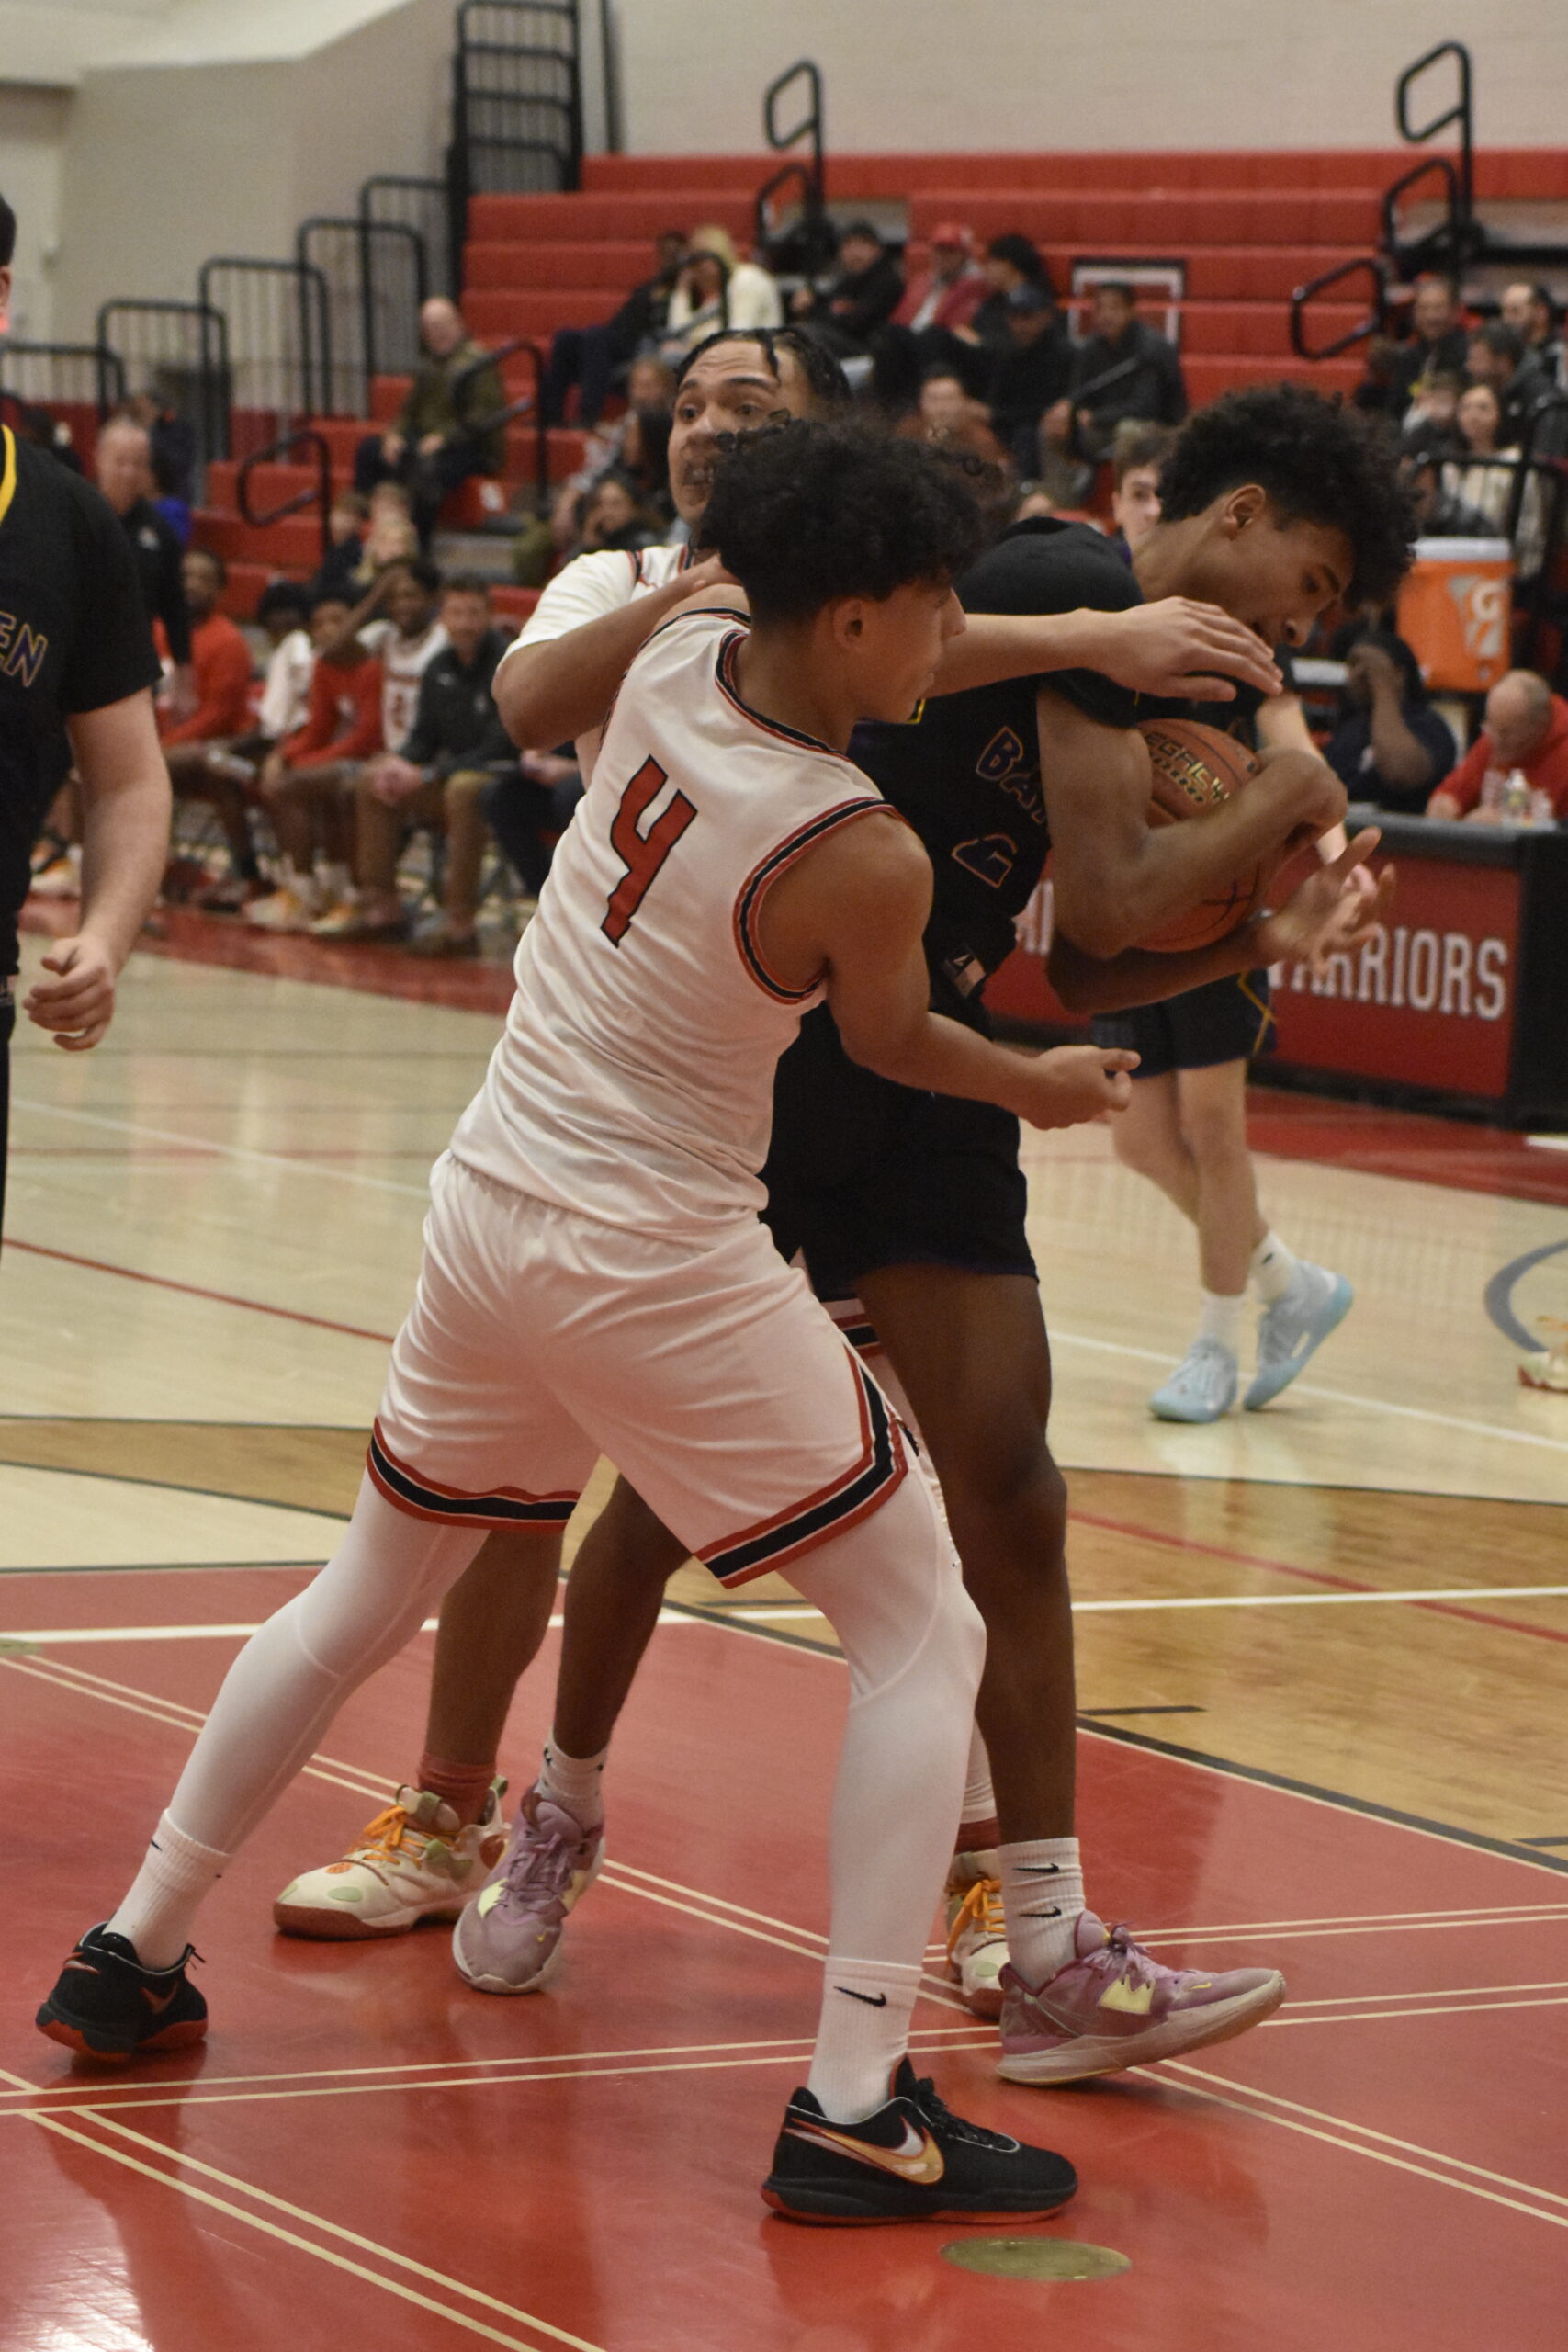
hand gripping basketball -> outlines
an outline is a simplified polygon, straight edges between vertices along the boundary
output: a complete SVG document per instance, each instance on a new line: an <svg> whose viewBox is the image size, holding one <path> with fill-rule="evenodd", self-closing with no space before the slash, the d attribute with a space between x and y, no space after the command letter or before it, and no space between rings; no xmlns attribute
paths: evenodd
<svg viewBox="0 0 1568 2352"><path fill-rule="evenodd" d="M1220 807L1258 770L1255 754L1235 738L1213 727L1180 718L1145 720L1139 729L1150 754L1151 795L1147 814L1151 828L1201 815ZM1275 865L1260 860L1139 944L1159 954L1191 952L1218 943L1252 917L1263 899Z"/></svg>

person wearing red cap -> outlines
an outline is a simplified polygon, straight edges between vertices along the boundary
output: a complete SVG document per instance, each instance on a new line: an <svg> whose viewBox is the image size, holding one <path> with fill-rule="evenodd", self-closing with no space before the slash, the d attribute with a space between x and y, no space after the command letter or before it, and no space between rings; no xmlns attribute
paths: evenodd
<svg viewBox="0 0 1568 2352"><path fill-rule="evenodd" d="M875 344L875 394L894 413L914 406L922 377L935 365L951 370L987 291L985 279L974 266L972 232L961 223L944 220L931 232L929 266L910 277L892 321Z"/></svg>

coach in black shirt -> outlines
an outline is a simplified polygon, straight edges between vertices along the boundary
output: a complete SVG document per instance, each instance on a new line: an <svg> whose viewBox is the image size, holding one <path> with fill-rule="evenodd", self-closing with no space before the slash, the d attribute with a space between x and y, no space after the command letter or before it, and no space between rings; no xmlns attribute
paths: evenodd
<svg viewBox="0 0 1568 2352"><path fill-rule="evenodd" d="M112 1019L117 978L156 893L167 852L171 791L156 732L150 689L160 675L129 546L116 516L96 491L0 424L0 1206L3 1203L6 1054L16 1013L11 981L19 966L17 919L28 888L30 849L50 801L73 758L83 795L84 859L80 917L75 934L54 941L24 1009L67 1050L85 1050L99 1042ZM0 198L0 330L6 324L16 216Z"/></svg>
<svg viewBox="0 0 1568 2352"><path fill-rule="evenodd" d="M97 440L94 467L98 488L119 519L132 550L147 615L163 624L170 659L181 669L191 662L190 623L182 583L183 551L177 536L146 492L152 483L151 439L145 428L131 419L116 417L103 426Z"/></svg>

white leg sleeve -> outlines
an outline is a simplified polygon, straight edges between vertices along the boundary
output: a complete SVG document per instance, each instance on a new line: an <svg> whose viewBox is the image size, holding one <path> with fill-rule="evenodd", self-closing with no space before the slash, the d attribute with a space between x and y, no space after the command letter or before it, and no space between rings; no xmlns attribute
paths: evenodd
<svg viewBox="0 0 1568 2352"><path fill-rule="evenodd" d="M352 1521L336 1553L310 1586L278 1611L252 1637L231 1668L169 1804L169 1815L186 1836L223 1855L233 1854L312 1752L328 1724L351 1690L399 1651L479 1551L486 1531L417 1521L387 1501L364 1477Z"/></svg>
<svg viewBox="0 0 1568 2352"><path fill-rule="evenodd" d="M789 1571L793 1582L825 1614L840 1637L850 1667L851 1697L833 1802L829 1852L832 1902L829 1950L835 1955L917 1966L921 1962L956 1833L985 1644L983 1623L964 1589L952 1544L925 1478L909 1475L888 1502L862 1525L818 1549Z"/></svg>

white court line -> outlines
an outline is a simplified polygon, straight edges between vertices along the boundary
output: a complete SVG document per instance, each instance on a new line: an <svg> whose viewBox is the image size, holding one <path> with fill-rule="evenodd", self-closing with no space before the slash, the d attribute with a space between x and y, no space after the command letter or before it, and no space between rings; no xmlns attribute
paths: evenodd
<svg viewBox="0 0 1568 2352"><path fill-rule="evenodd" d="M1557 1135L1532 1135L1525 1136L1526 1143L1531 1147L1559 1151L1568 1151L1568 1136Z"/></svg>
<svg viewBox="0 0 1568 2352"><path fill-rule="evenodd" d="M415 1186L332 1165L237 1146L89 1112L66 1108L55 1103L13 1095L13 1107L77 1124L173 1145L245 1164L313 1176L428 1202L429 1184Z"/></svg>
<svg viewBox="0 0 1568 2352"><path fill-rule="evenodd" d="M68 1109L39 1099L12 1096L16 1107L80 1124L196 1149L242 1163L272 1168L428 1201L428 1185L412 1186L358 1171L214 1141L103 1114ZM1481 1436L1568 1453L1568 1441L1556 1440L1526 1430L1477 1421L1433 1410L1300 1383L1295 1393L1367 1411L1373 1411ZM1052 1328L1053 1341L1152 1363L1168 1365L1169 1354Z"/></svg>
<svg viewBox="0 0 1568 2352"><path fill-rule="evenodd" d="M1362 1396L1322 1387L1301 1380L1294 1385L1295 1396L1315 1397L1364 1411L1373 1411L1480 1436L1568 1453L1568 1440L1552 1439L1532 1431L1474 1420L1418 1407L1398 1404L1385 1398ZM1171 1351L1153 1351L1068 1331L1053 1325L1050 1330L1051 1343L1071 1346L1168 1367Z"/></svg>
<svg viewBox="0 0 1568 2352"><path fill-rule="evenodd" d="M1537 1586L1202 1596L1074 1601L1073 1613L1124 1613L1171 1610L1477 1600L1568 1598L1568 1584ZM261 1629L257 1623L135 1627L39 1629L0 1629L0 1642L59 1645L248 1637ZM679 1611L660 1610L660 1624L692 1624L711 1617L728 1624L733 1621L722 1605L694 1603ZM748 1608L746 1618L821 1618L821 1612L810 1607ZM439 1621L427 1620L419 1630L434 1634ZM556 1629L563 1625L564 1618L556 1614L548 1622Z"/></svg>

